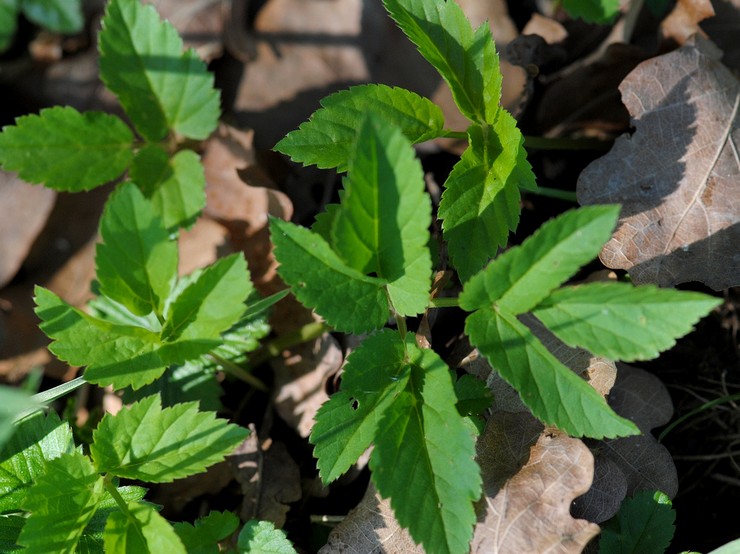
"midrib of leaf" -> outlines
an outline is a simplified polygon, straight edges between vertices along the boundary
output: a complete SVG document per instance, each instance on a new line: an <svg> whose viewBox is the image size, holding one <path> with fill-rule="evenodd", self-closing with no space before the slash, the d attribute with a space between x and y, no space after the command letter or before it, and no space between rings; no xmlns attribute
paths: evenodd
<svg viewBox="0 0 740 554"><path fill-rule="evenodd" d="M705 190L711 173L716 165L723 151L729 140L738 112L738 108L740 105L740 92L735 96L735 101L731 115L728 119L728 123L723 132L723 136L712 160L702 180L702 184L696 190L692 198L686 205L684 210L674 228L669 240L667 240L662 254L666 256L669 252L669 247L673 242L684 220L693 206L695 205ZM733 148L736 160L740 166L737 150Z"/></svg>

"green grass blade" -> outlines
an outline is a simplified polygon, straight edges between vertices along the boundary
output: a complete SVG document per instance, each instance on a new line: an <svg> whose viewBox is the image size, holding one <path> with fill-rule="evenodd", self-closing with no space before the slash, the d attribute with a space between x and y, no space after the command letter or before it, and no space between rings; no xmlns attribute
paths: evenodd
<svg viewBox="0 0 740 554"><path fill-rule="evenodd" d="M586 348L594 354L616 360L630 361L651 359L675 344L675 339L688 333L696 322L721 303L720 299L697 293L658 288L653 286L634 287L625 283L594 283L580 286L563 288L554 292L532 311L560 340L570 346Z"/></svg>
<svg viewBox="0 0 740 554"><path fill-rule="evenodd" d="M56 107L41 110L38 115L28 115L17 118L15 125L4 127L0 137L0 164L7 170L17 171L20 177L29 182L43 184L55 190L77 192L94 188L119 177L130 165L132 158L133 133L120 118L100 112L81 113L70 107Z"/></svg>
<svg viewBox="0 0 740 554"><path fill-rule="evenodd" d="M354 86L321 99L321 108L314 113L311 118L276 144L274 149L305 165L316 165L320 168L337 168L339 172L346 171L349 158L356 141L356 134L365 116L369 114L377 117L400 128L405 137L414 144L437 137L443 132L444 117L440 108L427 99L404 89L374 84Z"/></svg>
<svg viewBox="0 0 740 554"><path fill-rule="evenodd" d="M619 206L594 206L569 211L546 223L520 245L505 252L467 282L460 297L460 307L469 311L494 304L515 315L526 312L533 308L582 266L596 257L604 243L610 238L619 213Z"/></svg>
<svg viewBox="0 0 740 554"><path fill-rule="evenodd" d="M489 361L494 369L513 387L517 390L523 402L537 418L547 424L555 425L572 436L585 436L598 439L639 434L638 428L631 422L618 416L592 386L558 361L532 333L528 328L513 315L487 306L478 310L467 317L465 330L471 341Z"/></svg>

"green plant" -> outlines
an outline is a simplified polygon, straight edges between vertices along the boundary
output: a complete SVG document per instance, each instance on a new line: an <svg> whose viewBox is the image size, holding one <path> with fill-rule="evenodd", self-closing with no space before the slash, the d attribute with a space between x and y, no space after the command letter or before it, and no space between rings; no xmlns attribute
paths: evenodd
<svg viewBox="0 0 740 554"><path fill-rule="evenodd" d="M17 20L21 13L30 21L44 28L54 32L67 34L79 32L83 25L83 16L80 0L0 0L0 52L6 50L11 44L17 29Z"/></svg>
<svg viewBox="0 0 740 554"><path fill-rule="evenodd" d="M455 2L384 0L387 11L449 85L456 103L471 124L464 134L445 129L442 113L431 101L405 90L378 85L357 86L326 98L314 116L275 147L297 161L347 172L338 204L328 206L310 230L275 218L269 222L280 274L298 300L321 315L336 331L369 335L348 358L340 390L321 408L311 438L323 480L336 480L372 444L371 475L382 496L389 497L398 520L430 552L465 552L471 537L482 480L475 459L476 418L491 402L483 384L471 378L457 379L437 353L417 342L405 319L445 305L468 311L465 333L538 418L575 436L614 437L639 433L635 424L616 415L590 385L561 364L517 317L530 312L564 342L613 359L649 359L670 346L718 302L704 295L617 283L561 286L600 251L618 219L618 206L597 206L570 211L547 223L522 244L499 254L520 221L520 190L537 191L515 119L499 105L502 85L497 56L487 24L474 31ZM171 525L143 500L145 489L118 487L119 477L157 483L196 473L231 452L246 433L183 401L209 398L202 388L187 399L166 372L185 371L212 378L216 365L231 371L268 331L263 312L287 292L258 301L242 256L229 256L178 281L175 234L192 223L204 205L204 173L190 141L204 139L215 129L219 116L218 95L203 63L192 52L182 53L182 43L173 28L136 0L111 0L100 37L101 77L121 102L136 131L112 115L56 107L20 119L0 134L0 164L27 179L59 190L82 191L129 174L110 197L100 223L101 243L96 250L96 296L86 314L40 286L36 291L37 312L54 354L73 365L86 366L84 381L130 389L136 403L116 416L106 415L95 432L88 457L72 444L70 428L52 415L21 420L0 459L8 468L3 501L5 534L33 552L55 550L183 552L205 543L212 550L238 527L233 515L213 513L194 525ZM432 298L431 203L412 144L442 136L468 139L468 147L447 180L438 213L451 262L463 286L459 297ZM279 532L255 522L243 527L237 548L244 551ZM34 530L54 523L54 532L43 537Z"/></svg>

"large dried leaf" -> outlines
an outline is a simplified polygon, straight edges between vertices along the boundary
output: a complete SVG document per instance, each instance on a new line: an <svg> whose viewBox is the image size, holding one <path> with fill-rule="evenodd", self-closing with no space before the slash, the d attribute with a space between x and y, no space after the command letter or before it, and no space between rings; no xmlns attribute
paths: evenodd
<svg viewBox="0 0 740 554"><path fill-rule="evenodd" d="M583 204L621 203L623 207L619 224L612 239L602 248L601 259L608 267L627 269L637 284L653 282L663 287L689 281L700 281L715 289L723 289L739 283L740 259L737 255L737 244L740 239L740 197L737 193L740 176L738 110L740 103L740 85L737 78L718 61L716 47L698 38L695 44L688 43L678 50L642 63L620 85L624 103L632 115L636 133L618 138L611 152L586 168L578 180L578 199Z"/></svg>

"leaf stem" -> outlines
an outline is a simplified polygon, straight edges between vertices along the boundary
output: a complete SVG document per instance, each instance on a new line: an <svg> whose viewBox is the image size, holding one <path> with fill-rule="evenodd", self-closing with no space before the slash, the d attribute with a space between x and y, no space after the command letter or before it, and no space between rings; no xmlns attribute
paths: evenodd
<svg viewBox="0 0 740 554"><path fill-rule="evenodd" d="M211 353L207 355L221 366L226 372L243 381L258 390L264 392L268 392L269 388L260 380L237 364L214 353Z"/></svg>
<svg viewBox="0 0 740 554"><path fill-rule="evenodd" d="M458 139L467 140L468 136L467 132L463 131L456 131L444 129L437 138L445 138Z"/></svg>
<svg viewBox="0 0 740 554"><path fill-rule="evenodd" d="M455 307L459 306L459 297L434 297L436 298L431 298L428 307L432 308Z"/></svg>
<svg viewBox="0 0 740 554"><path fill-rule="evenodd" d="M331 329L325 322L311 322L296 330L278 337L268 342L249 359L248 363L250 367L255 367L268 360L279 355L285 350L318 337Z"/></svg>
<svg viewBox="0 0 740 554"><path fill-rule="evenodd" d="M736 394L724 396L707 402L680 417L663 430L658 437L658 441L661 442L669 432L686 420L703 411L720 404L732 402L740 399L740 393L736 393Z"/></svg>
<svg viewBox="0 0 740 554"><path fill-rule="evenodd" d="M129 514L128 505L119 492L116 487L113 483L111 474L106 474L104 477L104 486L106 490L111 496L119 507L124 513Z"/></svg>
<svg viewBox="0 0 740 554"><path fill-rule="evenodd" d="M536 190L531 190L527 189L525 192L532 194L559 199L572 202L577 203L576 193L572 191L567 191L559 189L538 186Z"/></svg>
<svg viewBox="0 0 740 554"><path fill-rule="evenodd" d="M530 136L524 136L525 141L524 146L529 149L548 150L579 150L606 151L611 148L613 142L590 138L568 138L552 137Z"/></svg>

